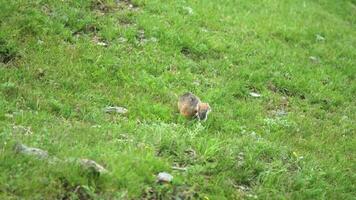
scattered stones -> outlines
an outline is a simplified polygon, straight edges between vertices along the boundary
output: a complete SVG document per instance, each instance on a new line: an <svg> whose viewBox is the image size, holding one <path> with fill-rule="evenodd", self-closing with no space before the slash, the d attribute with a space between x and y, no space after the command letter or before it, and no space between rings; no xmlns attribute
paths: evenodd
<svg viewBox="0 0 356 200"><path fill-rule="evenodd" d="M169 183L173 180L173 176L168 173L164 172L160 172L157 176L157 182L164 183Z"/></svg>
<svg viewBox="0 0 356 200"><path fill-rule="evenodd" d="M255 97L253 98L257 98L261 97L261 94L254 92L250 92L250 94L249 92L250 96Z"/></svg>
<svg viewBox="0 0 356 200"><path fill-rule="evenodd" d="M28 147L25 145L18 143L14 146L14 148L15 152L27 155L36 157L40 159L47 159L49 157L48 152L47 152L43 150L38 148Z"/></svg>
<svg viewBox="0 0 356 200"><path fill-rule="evenodd" d="M94 161L89 159L80 159L72 158L70 157L63 160L60 159L54 156L50 157L49 158L48 152L38 148L29 147L25 145L18 143L14 145L14 152L35 157L39 159L47 160L49 164L56 164L60 162L71 163L75 163L80 164L83 168L87 170L91 170L97 173L102 174L108 173L108 170Z"/></svg>
<svg viewBox="0 0 356 200"><path fill-rule="evenodd" d="M87 169L88 170L92 170L98 173L103 174L107 173L108 172L105 168L94 161L89 159L80 159L79 162L83 168Z"/></svg>
<svg viewBox="0 0 356 200"><path fill-rule="evenodd" d="M128 112L128 111L127 109L123 107L113 106L109 106L107 107L103 110L107 113L113 113L124 114Z"/></svg>

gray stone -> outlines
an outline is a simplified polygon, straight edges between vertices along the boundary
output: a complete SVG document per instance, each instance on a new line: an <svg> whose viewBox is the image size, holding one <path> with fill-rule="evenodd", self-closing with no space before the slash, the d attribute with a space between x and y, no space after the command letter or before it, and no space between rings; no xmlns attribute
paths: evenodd
<svg viewBox="0 0 356 200"><path fill-rule="evenodd" d="M48 157L48 152L38 148L28 147L25 145L18 143L14 146L15 152L31 156L33 156L40 159L47 159Z"/></svg>
<svg viewBox="0 0 356 200"><path fill-rule="evenodd" d="M310 56L309 58L312 62L317 63L319 63L320 60L316 57L314 56Z"/></svg>
<svg viewBox="0 0 356 200"><path fill-rule="evenodd" d="M104 111L108 113L113 113L124 114L128 112L128 111L127 109L123 107L113 106L109 106L105 108Z"/></svg>
<svg viewBox="0 0 356 200"><path fill-rule="evenodd" d="M322 36L318 34L316 36L316 41L321 41L319 42L325 41L325 37Z"/></svg>
<svg viewBox="0 0 356 200"><path fill-rule="evenodd" d="M173 176L168 173L164 172L160 172L157 176L157 182L163 182L168 183L172 181L173 180Z"/></svg>
<svg viewBox="0 0 356 200"><path fill-rule="evenodd" d="M250 95L251 96L256 98L261 97L261 94L254 92L251 92L249 93Z"/></svg>
<svg viewBox="0 0 356 200"><path fill-rule="evenodd" d="M108 172L109 171L105 169L105 168L94 161L89 159L79 159L79 164L84 168L88 170L92 170L101 174L104 174Z"/></svg>

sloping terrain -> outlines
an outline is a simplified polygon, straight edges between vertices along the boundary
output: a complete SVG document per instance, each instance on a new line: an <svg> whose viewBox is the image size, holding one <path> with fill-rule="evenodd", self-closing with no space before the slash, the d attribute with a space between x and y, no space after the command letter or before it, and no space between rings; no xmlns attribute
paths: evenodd
<svg viewBox="0 0 356 200"><path fill-rule="evenodd" d="M356 87L356 2L352 0L320 0L300 1L284 0L197 0L175 1L151 0L16 0L10 1L0 0L0 199L230 199L353 199L356 195L355 155ZM186 120L179 115L176 107L178 96L189 90L210 104L213 109L206 122ZM72 162L50 162L14 152L16 142L48 151L50 156L63 160L70 158L83 158L92 159L106 168L110 173L100 175L86 171ZM155 182L158 172L167 172L174 176L172 183L162 184ZM107 113L103 110L108 106L120 106L128 109L126 114ZM188 170L174 170L172 166Z"/></svg>

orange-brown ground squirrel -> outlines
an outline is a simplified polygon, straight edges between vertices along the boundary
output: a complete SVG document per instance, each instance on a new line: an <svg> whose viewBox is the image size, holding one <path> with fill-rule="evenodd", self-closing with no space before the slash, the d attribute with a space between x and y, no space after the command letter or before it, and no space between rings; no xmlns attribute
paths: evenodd
<svg viewBox="0 0 356 200"><path fill-rule="evenodd" d="M178 103L178 108L181 114L186 117L189 118L196 118L199 120L206 120L211 109L208 103L205 103L201 102L199 98L193 94L189 92L180 96Z"/></svg>

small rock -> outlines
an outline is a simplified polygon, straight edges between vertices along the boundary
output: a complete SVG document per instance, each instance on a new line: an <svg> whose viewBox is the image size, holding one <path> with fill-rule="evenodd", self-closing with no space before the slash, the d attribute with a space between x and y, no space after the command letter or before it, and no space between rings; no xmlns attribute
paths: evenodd
<svg viewBox="0 0 356 200"><path fill-rule="evenodd" d="M258 199L258 196L253 194L247 194L245 195L249 198Z"/></svg>
<svg viewBox="0 0 356 200"><path fill-rule="evenodd" d="M318 58L314 56L310 56L309 58L312 62L317 63L319 62L319 59Z"/></svg>
<svg viewBox="0 0 356 200"><path fill-rule="evenodd" d="M97 45L102 46L107 46L108 44L104 42L97 42Z"/></svg>
<svg viewBox="0 0 356 200"><path fill-rule="evenodd" d="M247 186L242 185L238 185L237 187L240 191L245 192L250 191L250 188Z"/></svg>
<svg viewBox="0 0 356 200"><path fill-rule="evenodd" d="M279 110L275 110L271 111L271 114L276 116L279 117L288 115L288 114L285 110L281 109L277 109Z"/></svg>
<svg viewBox="0 0 356 200"><path fill-rule="evenodd" d="M173 171L174 170L181 171L187 171L187 168L186 167L182 167L172 166Z"/></svg>
<svg viewBox="0 0 356 200"><path fill-rule="evenodd" d="M316 36L316 41L323 42L321 41L325 41L325 37L322 36L318 34Z"/></svg>
<svg viewBox="0 0 356 200"><path fill-rule="evenodd" d="M200 84L200 81L199 80L195 80L194 82L193 80L193 84L197 86L201 85Z"/></svg>
<svg viewBox="0 0 356 200"><path fill-rule="evenodd" d="M173 176L165 172L160 172L157 176L157 182L163 182L168 183L172 181L173 180Z"/></svg>
<svg viewBox="0 0 356 200"><path fill-rule="evenodd" d="M124 43L128 41L127 38L121 37L119 39L118 37L118 41L121 43Z"/></svg>
<svg viewBox="0 0 356 200"><path fill-rule="evenodd" d="M105 168L94 161L93 160L85 159L80 159L79 162L81 165L82 166L86 169L88 169L92 170L101 174L107 173L108 172Z"/></svg>
<svg viewBox="0 0 356 200"><path fill-rule="evenodd" d="M152 37L151 36L150 41L155 43L158 42L158 39L154 37Z"/></svg>
<svg viewBox="0 0 356 200"><path fill-rule="evenodd" d="M201 28L201 31L204 32L209 32L209 30L205 28Z"/></svg>
<svg viewBox="0 0 356 200"><path fill-rule="evenodd" d="M5 116L7 118L14 118L14 115L12 114L6 113Z"/></svg>
<svg viewBox="0 0 356 200"><path fill-rule="evenodd" d="M100 46L104 46L104 47L108 46L108 43L104 41L98 36L94 36L92 39L94 43L95 43Z"/></svg>
<svg viewBox="0 0 356 200"><path fill-rule="evenodd" d="M190 15L194 14L193 13L193 9L190 7L184 6L183 9Z"/></svg>
<svg viewBox="0 0 356 200"><path fill-rule="evenodd" d="M101 128L103 126L99 125L93 125L90 127L95 128Z"/></svg>
<svg viewBox="0 0 356 200"><path fill-rule="evenodd" d="M109 106L105 108L104 111L108 113L113 113L124 114L128 112L128 110L126 108L122 107L113 106Z"/></svg>
<svg viewBox="0 0 356 200"><path fill-rule="evenodd" d="M15 152L19 153L36 157L40 159L47 159L48 157L48 152L47 152L43 150L38 148L28 147L25 145L19 143L14 146L14 148Z"/></svg>
<svg viewBox="0 0 356 200"><path fill-rule="evenodd" d="M251 96L256 98L261 97L261 94L254 92L251 92L249 93L250 95Z"/></svg>

